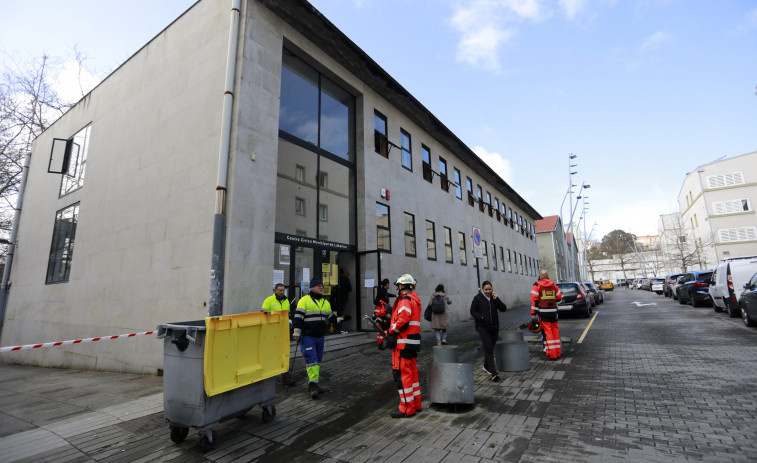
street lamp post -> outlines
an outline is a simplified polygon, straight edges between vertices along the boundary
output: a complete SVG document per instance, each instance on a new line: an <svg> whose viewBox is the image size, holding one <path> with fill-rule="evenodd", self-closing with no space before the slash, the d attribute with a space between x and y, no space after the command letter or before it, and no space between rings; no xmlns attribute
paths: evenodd
<svg viewBox="0 0 757 463"><path fill-rule="evenodd" d="M575 247L576 243L575 234L573 233L572 228L573 218L578 205L578 200L576 206L572 208L568 229L572 235L573 239L573 244ZM570 269L571 281L575 281L575 263L573 260L573 252L569 252L569 260ZM582 198L581 193L584 188L590 188L590 185L582 183L581 188L578 193L577 200Z"/></svg>

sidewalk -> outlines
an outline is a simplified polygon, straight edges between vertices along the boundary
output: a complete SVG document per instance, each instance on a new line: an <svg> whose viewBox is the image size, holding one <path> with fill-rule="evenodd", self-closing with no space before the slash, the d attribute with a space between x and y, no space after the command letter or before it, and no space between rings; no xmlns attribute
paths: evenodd
<svg viewBox="0 0 757 463"><path fill-rule="evenodd" d="M460 361L474 363L476 406L453 408L425 403L423 412L410 419L394 420L389 417L398 400L391 373L390 351L365 350L325 363L322 369L322 386L327 392L316 402L307 395L305 371L295 373L298 384L287 391L278 383L275 401L277 412L274 422L263 424L257 407L242 419L233 419L216 426L217 444L214 450L204 454L199 448L199 435L193 430L180 446L169 440L169 429L163 418L162 377L55 369L15 365L0 365L0 448L3 462L78 461L333 461L398 461L408 457L408 461L499 461L524 448L538 423L538 414L551 397L551 393L542 389L545 379L561 377L567 361L546 363L537 358L540 350L537 344L531 343L533 370L515 374L503 373L501 383L492 383L480 367L482 356L472 322L462 322L451 327L448 340L459 345ZM427 366L432 357L433 331L423 332L423 350L418 360L422 392L426 391ZM528 307L502 313L502 330L514 329L528 318Z"/></svg>

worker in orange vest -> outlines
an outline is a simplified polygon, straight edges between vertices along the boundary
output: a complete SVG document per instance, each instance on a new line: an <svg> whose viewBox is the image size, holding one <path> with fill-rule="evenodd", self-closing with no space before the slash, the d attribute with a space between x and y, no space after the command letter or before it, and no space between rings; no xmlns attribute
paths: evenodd
<svg viewBox="0 0 757 463"><path fill-rule="evenodd" d="M558 360L561 356L561 345L558 324L558 313L557 304L562 298L559 287L550 279L547 270L541 270L539 274L539 279L533 286L531 292L531 313L532 319L538 319L543 329L542 332L543 344L547 360Z"/></svg>

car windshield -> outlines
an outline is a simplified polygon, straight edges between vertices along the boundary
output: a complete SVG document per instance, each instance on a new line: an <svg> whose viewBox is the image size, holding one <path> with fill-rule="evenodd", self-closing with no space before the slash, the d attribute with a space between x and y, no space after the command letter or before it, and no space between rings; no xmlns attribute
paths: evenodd
<svg viewBox="0 0 757 463"><path fill-rule="evenodd" d="M662 278L654 278L650 280L653 283L664 283L664 279Z"/></svg>
<svg viewBox="0 0 757 463"><path fill-rule="evenodd" d="M567 284L563 283L557 285L560 289L560 290L563 295L569 295L567 296L578 294L578 289L576 285L574 284Z"/></svg>
<svg viewBox="0 0 757 463"><path fill-rule="evenodd" d="M709 279L711 279L712 275L712 272L706 272L708 273L703 273L699 274L698 279L699 281L703 281Z"/></svg>
<svg viewBox="0 0 757 463"><path fill-rule="evenodd" d="M584 284L587 288L591 290L592 289L594 289L594 287L592 283L584 283Z"/></svg>

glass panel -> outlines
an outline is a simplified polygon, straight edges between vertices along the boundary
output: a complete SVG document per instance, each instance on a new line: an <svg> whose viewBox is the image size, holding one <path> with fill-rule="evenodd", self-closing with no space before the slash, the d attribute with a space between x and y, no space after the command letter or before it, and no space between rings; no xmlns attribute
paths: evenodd
<svg viewBox="0 0 757 463"><path fill-rule="evenodd" d="M53 237L50 252L47 271L46 283L56 283L68 281L70 272L73 251L78 218L78 213L79 205L77 204L57 212L53 233Z"/></svg>
<svg viewBox="0 0 757 463"><path fill-rule="evenodd" d="M405 253L408 255L416 256L416 242L415 237L414 216L408 213L404 213L405 225L404 223L405 245Z"/></svg>
<svg viewBox="0 0 757 463"><path fill-rule="evenodd" d="M426 228L427 250L427 255L429 259L434 259L435 261L436 257L435 236L434 223L430 221L426 221Z"/></svg>
<svg viewBox="0 0 757 463"><path fill-rule="evenodd" d="M354 132L352 121L354 120L354 97L331 81L327 77L322 77L320 132L320 147L346 160L353 160Z"/></svg>
<svg viewBox="0 0 757 463"><path fill-rule="evenodd" d="M401 137L402 159L402 166L412 171L412 160L411 145L410 136L407 132L401 131Z"/></svg>
<svg viewBox="0 0 757 463"><path fill-rule="evenodd" d="M445 258L446 262L452 263L453 261L452 240L451 229L447 227L444 227L444 232L445 254Z"/></svg>
<svg viewBox="0 0 757 463"><path fill-rule="evenodd" d="M454 169L454 173L455 189L456 193L455 194L458 199L462 199L462 194L461 177L460 173L458 169Z"/></svg>
<svg viewBox="0 0 757 463"><path fill-rule="evenodd" d="M72 139L73 144L72 149L69 167L67 175L63 175L61 183L60 196L67 194L82 187L85 175L88 147L90 136L90 131L91 125L79 131Z"/></svg>
<svg viewBox="0 0 757 463"><path fill-rule="evenodd" d="M318 73L304 62L285 51L283 57L281 84L279 129L311 143L318 145Z"/></svg>
<svg viewBox="0 0 757 463"><path fill-rule="evenodd" d="M297 230L304 231L307 237L316 238L316 227L317 219L316 215L317 187L315 183L316 177L318 156L313 152L279 138L278 172L276 190L276 198L277 212L275 216L275 231L281 233L296 234ZM301 166L303 170L303 178L300 182L292 178L292 165ZM303 202L305 214L309 213L310 217L296 213L297 204L296 198L300 198ZM305 175L308 171L312 174ZM344 222L344 227L349 222Z"/></svg>
<svg viewBox="0 0 757 463"><path fill-rule="evenodd" d="M377 249L391 251L391 241L390 224L389 207L379 203L376 203L377 227Z"/></svg>
<svg viewBox="0 0 757 463"><path fill-rule="evenodd" d="M465 237L464 233L460 232L458 234L459 258L460 256L461 265L467 265L467 255L465 245Z"/></svg>
<svg viewBox="0 0 757 463"><path fill-rule="evenodd" d="M319 232L322 240L324 235L331 241L356 245L355 222L351 213L356 208L355 199L353 194L355 181L354 171L348 167L337 163L322 156L320 159L321 179L324 185L320 190L320 204L327 208L327 222L321 221Z"/></svg>

